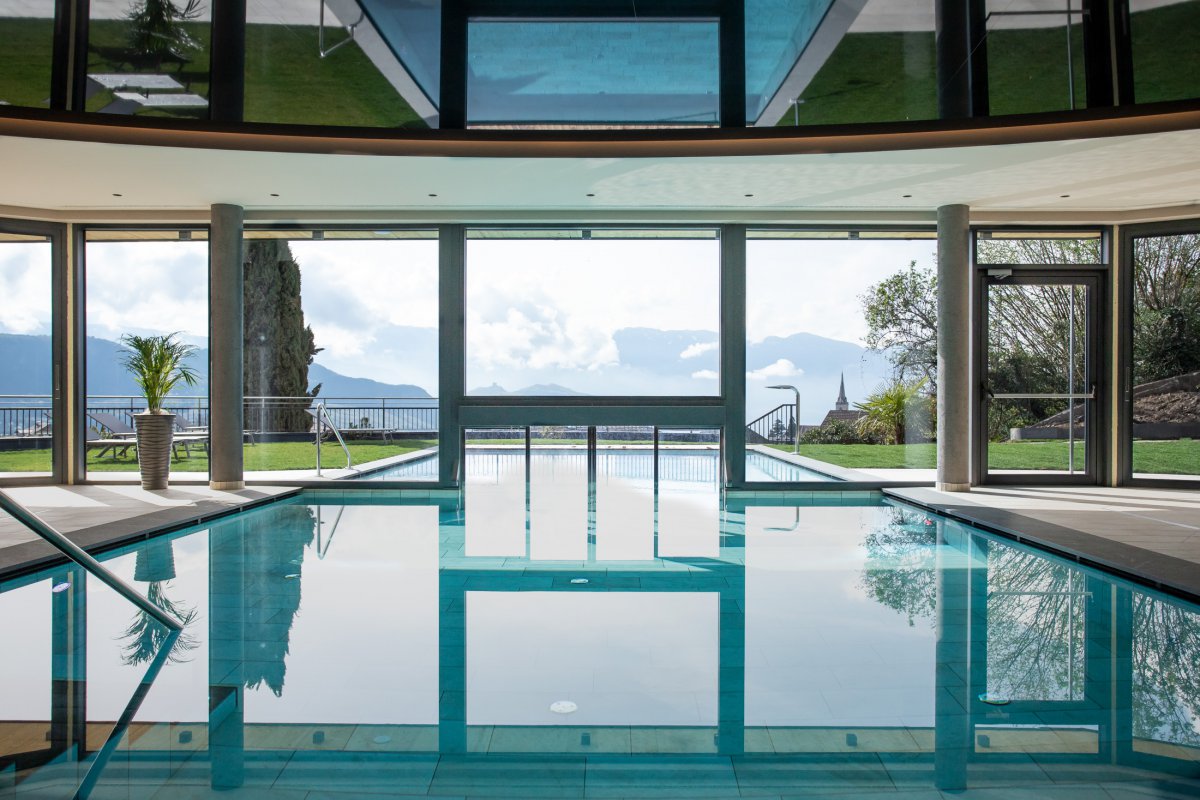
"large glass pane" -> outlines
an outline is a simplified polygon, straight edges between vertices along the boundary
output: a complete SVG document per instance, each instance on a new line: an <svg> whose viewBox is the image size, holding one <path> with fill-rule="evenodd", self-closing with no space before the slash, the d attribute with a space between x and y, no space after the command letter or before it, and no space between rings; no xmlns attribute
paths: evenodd
<svg viewBox="0 0 1200 800"><path fill-rule="evenodd" d="M752 232L747 245L747 480L798 481L841 479L876 479L917 475L910 470L932 470L936 465L933 416L936 328L935 242L922 240L849 238L843 231L840 239L781 238L785 231Z"/></svg>
<svg viewBox="0 0 1200 800"><path fill-rule="evenodd" d="M351 0L332 0L326 3L281 3L270 0L248 0L247 9L245 93L244 119L259 122L378 127L422 127L435 118L436 77L415 70L431 57L436 69L439 34L440 10L436 4L413 2L365 3L361 6Z"/></svg>
<svg viewBox="0 0 1200 800"><path fill-rule="evenodd" d="M719 245L712 232L676 232L694 239L662 239L647 231L646 238L602 239L603 231L475 231L467 244L466 380L468 394L556 396L583 395L718 395Z"/></svg>
<svg viewBox="0 0 1200 800"><path fill-rule="evenodd" d="M988 284L987 377L988 472L1046 470L1073 473L1086 473L1086 434L1094 400L1090 396L1092 366L1088 357L1088 287L1080 284Z"/></svg>
<svg viewBox="0 0 1200 800"><path fill-rule="evenodd" d="M1140 103L1192 98L1200 96L1200 60L1195 57L1195 33L1200 27L1200 0L1130 0L1130 21L1133 57L1135 100Z"/></svg>
<svg viewBox="0 0 1200 800"><path fill-rule="evenodd" d="M312 476L317 466L316 437L320 435L322 477L344 477L348 454L353 468L370 476L436 480L434 470L417 468L436 454L438 357L437 241L429 231L332 231L296 232L249 231L245 247L245 466L247 471Z"/></svg>
<svg viewBox="0 0 1200 800"><path fill-rule="evenodd" d="M1014 264L1037 265L1099 265L1102 260L1102 235L1099 231L1079 232L979 231L975 245L976 262L980 264L1010 265Z"/></svg>
<svg viewBox="0 0 1200 800"><path fill-rule="evenodd" d="M0 50L0 105L48 107L51 90L51 70L53 50L53 23L56 3L52 0L29 0L16 4L6 4L0 11L0 42L4 43Z"/></svg>
<svg viewBox="0 0 1200 800"><path fill-rule="evenodd" d="M472 126L558 126L614 124L712 126L719 123L719 69L718 26L715 21L670 19L648 20L562 20L513 19L509 20L472 20L468 27L467 120Z"/></svg>
<svg viewBox="0 0 1200 800"><path fill-rule="evenodd" d="M589 477L588 428L580 426L535 426L530 429L531 445L529 456L529 552L532 560L587 560L589 553Z"/></svg>
<svg viewBox="0 0 1200 800"><path fill-rule="evenodd" d="M1134 239L1132 406L1132 472L1139 477L1180 477L1200 475L1200 233L1138 238Z"/></svg>
<svg viewBox="0 0 1200 800"><path fill-rule="evenodd" d="M1038 0L987 0L987 40L989 111L994 115L1074 109L1086 107L1086 93L1082 25L1082 13L1078 6L1066 3L1052 9Z"/></svg>
<svg viewBox="0 0 1200 800"><path fill-rule="evenodd" d="M1194 607L1166 597L1134 592L1131 605L1133 678L1132 687L1133 749L1137 752L1194 760L1200 751L1200 731L1195 723L1200 717L1200 679L1197 675L1197 665L1200 661L1200 615Z"/></svg>
<svg viewBox="0 0 1200 800"><path fill-rule="evenodd" d="M466 429L465 436L464 516L465 556L524 557L527 553L527 461L525 428Z"/></svg>
<svg viewBox="0 0 1200 800"><path fill-rule="evenodd" d="M174 336L174 340L194 350L182 362L196 374L195 386L181 382L166 396L163 409L175 415L170 471L204 478L208 469L208 245L200 231L167 230L135 231L89 230L86 247L87 291L87 468L89 472L124 472L132 480L139 469L134 416L146 410L146 402L133 373L123 365L128 349L122 340L125 336L148 337Z"/></svg>
<svg viewBox="0 0 1200 800"><path fill-rule="evenodd" d="M642 426L603 426L596 429L597 446L595 484L595 556L597 560L648 560L654 558L655 477L654 446L654 428Z"/></svg>
<svg viewBox="0 0 1200 800"><path fill-rule="evenodd" d="M659 429L658 448L658 522L657 555L661 558L715 558L719 554L721 539L721 487L723 483L720 455L720 431L713 429Z"/></svg>
<svg viewBox="0 0 1200 800"><path fill-rule="evenodd" d="M172 118L208 118L211 4L197 0L135 0L130 3L92 3L89 10L86 110L112 114L127 114Z"/></svg>
<svg viewBox="0 0 1200 800"><path fill-rule="evenodd" d="M748 120L764 124L809 125L930 119L937 118L937 88L935 63L934 3L930 0L900 3L889 0L868 0L864 3L797 3L774 0L752 0L746 4Z"/></svg>
<svg viewBox="0 0 1200 800"><path fill-rule="evenodd" d="M53 432L51 414L52 385L51 300L51 243L43 237L0 233L0 311L0 477L51 472Z"/></svg>

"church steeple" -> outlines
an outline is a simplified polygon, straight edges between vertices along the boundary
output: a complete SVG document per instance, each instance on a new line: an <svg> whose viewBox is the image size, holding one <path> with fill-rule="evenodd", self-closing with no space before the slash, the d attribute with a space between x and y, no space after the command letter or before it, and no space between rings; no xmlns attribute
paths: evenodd
<svg viewBox="0 0 1200 800"><path fill-rule="evenodd" d="M846 396L844 386L844 373L842 373L839 388L839 394L835 404L835 410L840 411L849 411L849 406Z"/></svg>

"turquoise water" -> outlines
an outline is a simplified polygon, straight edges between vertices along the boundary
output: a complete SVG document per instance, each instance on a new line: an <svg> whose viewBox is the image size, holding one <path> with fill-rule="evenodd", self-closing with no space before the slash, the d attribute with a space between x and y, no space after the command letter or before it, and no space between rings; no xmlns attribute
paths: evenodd
<svg viewBox="0 0 1200 800"><path fill-rule="evenodd" d="M660 477L716 480L720 466L718 449L676 450L662 449L659 458ZM746 454L746 481L769 482L836 481L831 476L749 450ZM600 476L641 478L654 475L653 449L622 449L600 450L597 454L597 469ZM359 480L435 480L438 476L438 457L430 454L384 469L363 474ZM524 450L517 448L468 448L467 453L467 470L471 470L474 464L499 457L523 464ZM577 458L581 449L539 447L535 451L539 458Z"/></svg>
<svg viewBox="0 0 1200 800"><path fill-rule="evenodd" d="M469 473L464 492L313 492L103 555L106 566L188 622L182 639L165 642L157 625L77 568L63 567L0 583L0 619L7 648L0 662L0 797L68 797L86 776L97 797L366 797L370 796L541 797L941 796L1049 798L1186 797L1200 790L1200 617L1197 607L872 494L834 492L722 498L705 480L661 480L656 496L643 479L598 480L593 498L571 459L535 460L517 498L500 458Z"/></svg>

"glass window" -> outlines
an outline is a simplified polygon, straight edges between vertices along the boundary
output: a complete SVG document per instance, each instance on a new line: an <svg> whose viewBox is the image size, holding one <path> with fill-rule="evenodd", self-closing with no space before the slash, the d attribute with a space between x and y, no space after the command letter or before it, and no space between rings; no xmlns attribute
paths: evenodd
<svg viewBox="0 0 1200 800"><path fill-rule="evenodd" d="M245 246L245 421L247 443L244 449L246 471L291 471L310 478L317 465L315 439L320 431L322 476L344 476L348 455L337 438L340 433L354 468L370 476L377 470L394 479L436 480L435 469L395 471L403 465L430 464L436 454L438 422L438 244L432 231L248 231Z"/></svg>
<svg viewBox="0 0 1200 800"><path fill-rule="evenodd" d="M1132 470L1135 477L1179 477L1200 475L1200 233L1142 237L1133 240L1133 339Z"/></svg>
<svg viewBox="0 0 1200 800"><path fill-rule="evenodd" d="M607 124L711 126L719 124L719 72L718 23L708 20L595 20L581 21L520 19L516 20L473 20L468 25L469 51L467 98L468 124L480 126Z"/></svg>
<svg viewBox="0 0 1200 800"><path fill-rule="evenodd" d="M0 105L48 107L51 90L51 71L53 52L53 28L55 8L55 0L29 0L16 4L7 4L0 12L0 66Z"/></svg>
<svg viewBox="0 0 1200 800"><path fill-rule="evenodd" d="M746 5L747 49L747 113L751 124L806 125L930 119L937 118L937 89L935 63L934 5L932 0L904 3L901 8L892 0L868 0L857 13L848 8L859 4L832 4L825 0L809 3L793 3L782 0L749 0Z"/></svg>
<svg viewBox="0 0 1200 800"><path fill-rule="evenodd" d="M1060 6L1062 13L1048 13L1044 3L1037 0L987 0L987 42L989 112L994 115L1086 108L1086 95L1082 16L1077 4L1063 4L1075 10L1069 12Z"/></svg>
<svg viewBox="0 0 1200 800"><path fill-rule="evenodd" d="M468 394L546 396L719 395L719 244L713 231L668 231L662 235L693 238L661 238L657 231L626 232L597 230L519 231L470 231L467 246L466 382Z"/></svg>
<svg viewBox="0 0 1200 800"><path fill-rule="evenodd" d="M170 467L172 473L190 473L199 479L207 473L208 381L208 244L203 231L157 230L143 231L89 230L86 248L86 357L87 471L138 473L139 467L133 416L146 410L146 401L132 373L123 365L127 350L122 337L174 336L174 340L195 350L183 361L196 375L196 385L179 384L166 398L162 408L174 415L175 440Z"/></svg>
<svg viewBox="0 0 1200 800"><path fill-rule="evenodd" d="M86 110L104 113L174 118L208 118L211 3L198 0L134 0L130 3L93 3L90 10L87 73Z"/></svg>
<svg viewBox="0 0 1200 800"><path fill-rule="evenodd" d="M979 231L976 241L976 260L977 264L1068 265L1100 265L1102 257L1102 237L1100 232L1040 232L1018 231Z"/></svg>
<svg viewBox="0 0 1200 800"><path fill-rule="evenodd" d="M751 232L747 247L747 300L746 387L748 480L886 479L894 469L932 469L937 465L933 411L936 374L936 242L920 240L844 239L783 239L773 232ZM787 470L774 468L781 459L793 466Z"/></svg>
<svg viewBox="0 0 1200 800"><path fill-rule="evenodd" d="M0 305L0 476L32 473L49 474L52 469L52 354L51 243L43 237L0 232L0 295L4 300Z"/></svg>
<svg viewBox="0 0 1200 800"><path fill-rule="evenodd" d="M436 67L441 12L436 5L414 2L356 4L347 0L324 3L281 3L268 0L249 0L247 7L245 97L244 120L260 122L379 127L423 127L435 117L436 74L423 69L431 61Z"/></svg>
<svg viewBox="0 0 1200 800"><path fill-rule="evenodd" d="M1130 21L1132 42L1135 100L1140 103L1200 97L1200 60L1196 56L1195 32L1200 29L1200 0L1130 0Z"/></svg>

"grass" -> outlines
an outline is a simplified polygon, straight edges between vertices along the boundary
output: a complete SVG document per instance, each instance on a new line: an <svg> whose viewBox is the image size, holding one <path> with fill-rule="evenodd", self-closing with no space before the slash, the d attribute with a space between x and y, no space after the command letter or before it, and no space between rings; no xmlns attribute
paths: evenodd
<svg viewBox="0 0 1200 800"><path fill-rule="evenodd" d="M310 470L315 468L315 450L311 442L278 442L244 446L243 454L246 471L289 470ZM358 466L365 463L434 446L436 442L421 440L407 440L391 444L351 440L347 442L353 465ZM48 472L51 468L51 451L47 449L0 452L0 472ZM113 459L111 455L97 456L96 451L89 452L87 466L88 472L136 472L139 466L131 449L126 457ZM204 472L208 470L208 458L202 449L193 447L191 457L172 458L172 472ZM333 469L344 468L345 454L337 443L323 443L321 454L323 467Z"/></svg>
<svg viewBox="0 0 1200 800"><path fill-rule="evenodd" d="M800 455L842 467L887 469L936 467L936 444L886 445L808 445L801 444ZM1183 475L1200 474L1200 441L1183 439L1171 441L1135 441L1133 449L1133 471L1140 473L1179 474ZM1068 444L1064 441L1034 442L989 443L989 469L994 470L1066 470ZM1084 464L1084 448L1082 443L1076 443L1076 465ZM780 451L792 453L792 445L771 445Z"/></svg>
<svg viewBox="0 0 1200 800"><path fill-rule="evenodd" d="M802 125L937 119L937 89L935 69L935 42L933 32L861 33L846 35L804 91L798 117ZM987 42L990 114L997 115L1069 109L1065 32L1061 27L1038 29L989 31ZM1135 91L1138 102L1191 98L1200 93L1200 59L1195 58L1194 34L1200 21L1200 3L1184 3L1132 14ZM1086 87L1081 28L1077 23L1072 30L1076 108L1086 108ZM776 124L793 126L793 112L789 109Z"/></svg>
<svg viewBox="0 0 1200 800"><path fill-rule="evenodd" d="M386 80L357 45L348 45L326 59L319 58L317 27L250 24L246 32L246 73L244 118L248 121L376 127L425 127L425 123ZM0 21L0 100L19 106L46 107L50 92L52 44L52 20L9 18ZM127 24L120 20L91 20L90 26L88 73L134 72L160 72L175 78L190 92L209 97L209 25L197 23L184 23L201 45L184 65L168 63L157 69L145 63L131 63L126 48ZM142 110L138 115L174 118L206 118L205 108ZM87 111L97 111L113 101L112 92L100 91L87 101Z"/></svg>

